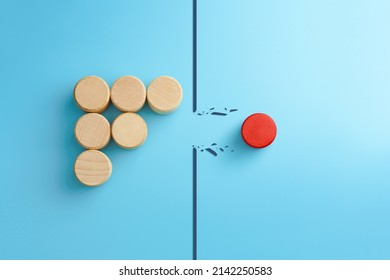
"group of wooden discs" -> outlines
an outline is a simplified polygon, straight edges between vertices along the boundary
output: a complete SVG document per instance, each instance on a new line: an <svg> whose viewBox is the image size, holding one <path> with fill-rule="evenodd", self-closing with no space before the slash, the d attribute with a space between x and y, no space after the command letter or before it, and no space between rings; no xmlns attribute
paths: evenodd
<svg viewBox="0 0 390 280"><path fill-rule="evenodd" d="M97 186L102 184L108 180L111 175L112 169L112 165L110 160L103 152L98 151L107 145L112 137L119 146L126 149L133 149L139 147L145 142L148 133L146 123L140 115L136 114L144 105L147 101L151 109L155 112L161 114L166 114L172 112L180 105L182 98L182 89L179 83L173 78L166 76L162 76L153 80L148 87L147 90L141 80L132 76L125 76L118 79L113 83L111 90L104 80L95 76L88 76L81 79L76 85L74 89L74 98L79 107L87 113L80 117L75 126L75 136L79 144L86 149L77 157L74 167L75 174L79 181L88 186ZM101 113L109 106L110 101L122 112L113 122L111 126L109 122Z"/></svg>

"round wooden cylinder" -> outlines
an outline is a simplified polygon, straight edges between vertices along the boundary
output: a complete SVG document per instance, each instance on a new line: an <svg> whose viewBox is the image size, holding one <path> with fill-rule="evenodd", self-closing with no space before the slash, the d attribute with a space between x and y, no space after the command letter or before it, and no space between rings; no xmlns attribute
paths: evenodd
<svg viewBox="0 0 390 280"><path fill-rule="evenodd" d="M101 149L105 147L109 143L110 137L110 125L107 119L103 115L95 113L88 113L79 118L76 124L75 129L75 135L76 139L80 145L87 149Z"/></svg>
<svg viewBox="0 0 390 280"><path fill-rule="evenodd" d="M149 105L154 112L161 114L166 114L171 112L177 109L181 102L183 93L181 86L178 81L171 77L166 76L162 76L153 80L148 87L147 94L147 100Z"/></svg>
<svg viewBox="0 0 390 280"><path fill-rule="evenodd" d="M146 90L144 85L141 80L135 77L131 76L123 76L115 81L111 88L111 99L115 107L124 112L136 112L140 110L144 106L146 98Z"/></svg>
<svg viewBox="0 0 390 280"><path fill-rule="evenodd" d="M112 165L110 160L103 152L95 150L86 150L79 155L75 162L74 166L74 170L75 174L79 181L85 185L90 186L97 186L102 184L106 182L110 178L112 171Z"/></svg>
<svg viewBox="0 0 390 280"><path fill-rule="evenodd" d="M98 113L102 112L106 109L109 104L110 98L110 91L108 86L104 80L96 76L88 76L81 79L76 85L74 89L74 98L79 107L83 110L87 112L91 112Z"/></svg>
<svg viewBox="0 0 390 280"><path fill-rule="evenodd" d="M257 113L249 116L243 123L241 130L242 137L246 144L254 148L264 148L270 145L274 140L276 136L277 132L277 128L275 123L273 119L269 116L265 114L261 113Z"/></svg>
<svg viewBox="0 0 390 280"><path fill-rule="evenodd" d="M131 149L136 148L142 145L145 141L147 137L147 127L146 123L142 117L137 114L133 113L123 113L117 117L114 121L112 125L112 136L116 143L123 148L127 149Z"/></svg>

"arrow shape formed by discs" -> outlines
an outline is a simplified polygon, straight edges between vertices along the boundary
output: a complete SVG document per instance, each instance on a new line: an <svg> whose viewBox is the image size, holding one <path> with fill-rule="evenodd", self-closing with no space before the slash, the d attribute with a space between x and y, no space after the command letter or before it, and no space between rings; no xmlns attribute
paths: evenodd
<svg viewBox="0 0 390 280"><path fill-rule="evenodd" d="M132 149L140 147L147 139L147 125L143 118L137 114L147 101L151 109L158 114L167 114L177 109L181 102L183 93L181 86L178 81L171 77L161 76L151 82L147 90L141 80L132 76L124 76L116 80L110 89L104 80L96 76L88 76L81 79L74 88L74 98L78 106L87 113L80 117L75 126L75 136L78 143L86 149L77 158L74 165L75 175L82 184L89 186L97 186L103 184L110 178L112 171L112 165L110 159L104 153L98 150L103 148L110 142L111 136L118 145L125 149ZM111 125L101 113L109 107L110 101L122 112Z"/></svg>

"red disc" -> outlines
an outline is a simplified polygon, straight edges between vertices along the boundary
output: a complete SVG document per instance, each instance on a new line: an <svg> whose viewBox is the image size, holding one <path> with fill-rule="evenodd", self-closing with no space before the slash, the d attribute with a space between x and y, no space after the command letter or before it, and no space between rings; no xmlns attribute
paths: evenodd
<svg viewBox="0 0 390 280"><path fill-rule="evenodd" d="M271 144L274 140L276 136L277 130L276 125L272 118L265 114L261 113L256 113L249 116L243 123L241 130L242 137L245 142L250 146L254 148L262 148L266 147Z"/></svg>

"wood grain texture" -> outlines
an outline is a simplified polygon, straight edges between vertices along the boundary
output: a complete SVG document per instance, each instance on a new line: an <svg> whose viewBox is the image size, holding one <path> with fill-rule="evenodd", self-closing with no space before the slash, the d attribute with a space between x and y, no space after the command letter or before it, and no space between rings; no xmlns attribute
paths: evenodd
<svg viewBox="0 0 390 280"><path fill-rule="evenodd" d="M88 76L81 79L76 85L74 89L74 98L79 107L83 110L87 112L92 112L99 113L104 111L107 107L109 103L110 99L110 91L108 86L106 82L102 79L96 76Z"/></svg>
<svg viewBox="0 0 390 280"><path fill-rule="evenodd" d="M142 117L137 114L133 113L123 113L117 117L114 121L112 125L112 136L116 143L123 148L127 149L131 149L136 148L142 145L145 141L147 137L147 127L146 123Z"/></svg>
<svg viewBox="0 0 390 280"><path fill-rule="evenodd" d="M181 102L183 94L181 85L174 78L166 76L162 76L153 80L148 87L147 94L147 100L149 105L154 112L161 114L166 114L171 112L177 109Z"/></svg>
<svg viewBox="0 0 390 280"><path fill-rule="evenodd" d="M124 112L136 112L140 110L144 106L146 99L146 90L144 85L141 80L135 77L131 76L123 76L115 81L111 88L111 99L115 107Z"/></svg>
<svg viewBox="0 0 390 280"><path fill-rule="evenodd" d="M102 184L106 182L110 178L112 171L112 165L110 160L103 152L95 150L88 150L81 153L76 160L74 166L74 171L76 176L80 182L88 186L97 186Z"/></svg>
<svg viewBox="0 0 390 280"><path fill-rule="evenodd" d="M79 118L76 124L75 129L75 135L76 139L80 145L87 149L100 149L106 146L109 142L111 136L110 125L107 119L103 115L96 113L88 113Z"/></svg>

